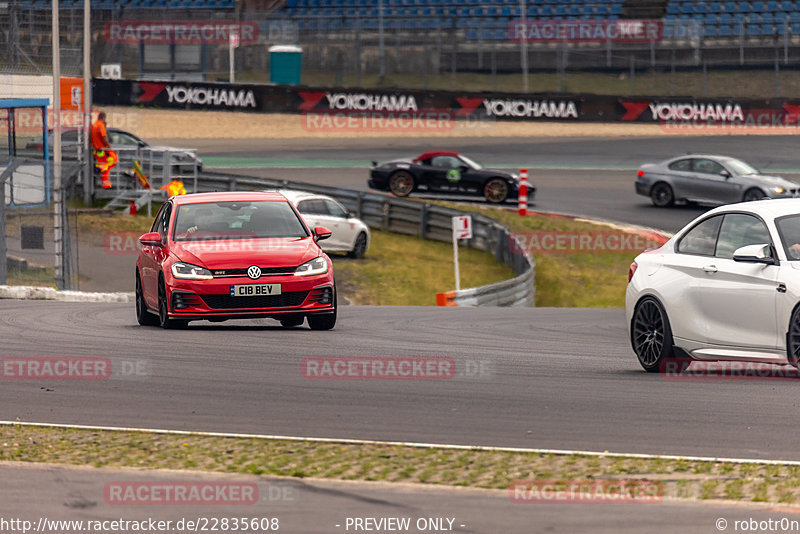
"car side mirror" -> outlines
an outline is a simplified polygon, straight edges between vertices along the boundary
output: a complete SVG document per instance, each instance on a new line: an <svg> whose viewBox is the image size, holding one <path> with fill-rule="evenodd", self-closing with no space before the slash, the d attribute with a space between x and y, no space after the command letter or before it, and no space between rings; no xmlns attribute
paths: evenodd
<svg viewBox="0 0 800 534"><path fill-rule="evenodd" d="M160 247L164 245L163 244L161 239L161 235L157 232L150 232L143 235L139 238L140 243L144 246L156 246Z"/></svg>
<svg viewBox="0 0 800 534"><path fill-rule="evenodd" d="M770 265L775 264L775 261L771 254L770 244L756 244L754 245L748 245L735 250L733 257L734 261L740 262L757 263L769 264Z"/></svg>
<svg viewBox="0 0 800 534"><path fill-rule="evenodd" d="M316 241L320 241L331 237L332 233L328 228L321 226L316 226L313 230L314 235Z"/></svg>
<svg viewBox="0 0 800 534"><path fill-rule="evenodd" d="M141 150L141 148L144 148L148 145L144 142L140 141L138 142L138 146Z"/></svg>
<svg viewBox="0 0 800 534"><path fill-rule="evenodd" d="M731 176L730 172L724 169L723 169L719 174L727 179L729 179Z"/></svg>

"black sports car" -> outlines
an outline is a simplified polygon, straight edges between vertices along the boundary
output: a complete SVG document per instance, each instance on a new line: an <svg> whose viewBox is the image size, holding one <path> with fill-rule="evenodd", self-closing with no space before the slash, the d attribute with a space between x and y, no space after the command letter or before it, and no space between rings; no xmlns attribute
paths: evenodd
<svg viewBox="0 0 800 534"><path fill-rule="evenodd" d="M518 195L518 175L507 172L484 168L479 164L456 152L434 151L425 153L414 159L402 159L381 163L373 162L368 183L370 188L390 191L398 197L404 197L415 191L483 195L489 203L502 203L510 199L516 199ZM535 195L535 188L529 185L528 190L528 199L532 200Z"/></svg>

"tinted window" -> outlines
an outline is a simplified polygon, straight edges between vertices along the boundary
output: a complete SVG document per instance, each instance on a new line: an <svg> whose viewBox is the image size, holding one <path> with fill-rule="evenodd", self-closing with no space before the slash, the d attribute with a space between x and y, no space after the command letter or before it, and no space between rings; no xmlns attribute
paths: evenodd
<svg viewBox="0 0 800 534"><path fill-rule="evenodd" d="M122 145L129 145L138 146L139 140L130 135L120 132L109 132L109 139L111 144Z"/></svg>
<svg viewBox="0 0 800 534"><path fill-rule="evenodd" d="M172 211L172 205L169 201L164 205L164 210L162 214L162 219L157 230L160 234L162 238L162 241L165 240L168 233L170 218Z"/></svg>
<svg viewBox="0 0 800 534"><path fill-rule="evenodd" d="M682 159L669 164L669 168L676 171L689 172L691 169L691 159Z"/></svg>
<svg viewBox="0 0 800 534"><path fill-rule="evenodd" d="M679 241L677 247L677 251L681 253L714 256L717 235L722 221L723 216L715 216L701 222L695 226L685 235Z"/></svg>
<svg viewBox="0 0 800 534"><path fill-rule="evenodd" d="M305 214L309 213L310 205L310 201L306 200L307 201L302 201L298 203L296 207L300 213Z"/></svg>
<svg viewBox="0 0 800 534"><path fill-rule="evenodd" d="M767 244L771 243L771 239L767 230L763 223L757 218L753 216L745 214L726 214L720 229L715 256L723 258L732 259L734 251L739 248L744 246L758 244Z"/></svg>
<svg viewBox="0 0 800 534"><path fill-rule="evenodd" d="M699 173L710 174L718 174L724 170L723 166L716 162L712 160L708 159L694 159L694 171Z"/></svg>
<svg viewBox="0 0 800 534"><path fill-rule="evenodd" d="M179 241L244 237L250 238L302 237L309 236L304 226L288 202L274 201L256 201L252 202L225 202L190 204L179 206L175 224L175 240Z"/></svg>
<svg viewBox="0 0 800 534"><path fill-rule="evenodd" d="M299 202L297 207L299 212L304 214L321 215L330 215L329 211L325 203L320 199L310 199Z"/></svg>
<svg viewBox="0 0 800 534"><path fill-rule="evenodd" d="M331 200L326 200L324 201L331 215L335 217L346 218L346 212L344 208L336 202Z"/></svg>
<svg viewBox="0 0 800 534"><path fill-rule="evenodd" d="M161 208L157 214L151 227L150 232L158 232L160 227L162 223L163 217L168 203L164 203Z"/></svg>
<svg viewBox="0 0 800 534"><path fill-rule="evenodd" d="M744 175L759 174L759 171L745 162L739 160L733 159L729 159L724 162L733 170L735 174L740 175Z"/></svg>
<svg viewBox="0 0 800 534"><path fill-rule="evenodd" d="M457 158L450 156L438 156L431 159L433 167L450 168L457 168L461 166L462 162Z"/></svg>
<svg viewBox="0 0 800 534"><path fill-rule="evenodd" d="M791 215L776 220L776 225L783 244L788 260L800 260L800 215Z"/></svg>

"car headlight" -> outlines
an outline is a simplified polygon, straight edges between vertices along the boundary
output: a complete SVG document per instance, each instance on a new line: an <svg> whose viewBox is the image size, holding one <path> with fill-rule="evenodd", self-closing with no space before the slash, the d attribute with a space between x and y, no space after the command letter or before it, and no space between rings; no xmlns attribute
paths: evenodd
<svg viewBox="0 0 800 534"><path fill-rule="evenodd" d="M786 191L783 187L777 186L770 188L771 191L777 194L781 194L785 192Z"/></svg>
<svg viewBox="0 0 800 534"><path fill-rule="evenodd" d="M202 280L212 279L213 277L212 273L207 269L191 264L180 262L176 262L171 267L171 271L174 277L179 279Z"/></svg>
<svg viewBox="0 0 800 534"><path fill-rule="evenodd" d="M328 262L324 257L320 256L301 265L295 271L295 276L307 276L323 274L328 271Z"/></svg>

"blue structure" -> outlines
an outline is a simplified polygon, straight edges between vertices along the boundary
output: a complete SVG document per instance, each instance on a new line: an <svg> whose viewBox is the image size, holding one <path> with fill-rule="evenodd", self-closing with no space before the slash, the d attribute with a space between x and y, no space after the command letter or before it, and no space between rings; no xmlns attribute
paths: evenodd
<svg viewBox="0 0 800 534"><path fill-rule="evenodd" d="M7 149L0 154L0 173L8 168L17 158L34 159L41 159L41 164L27 162L17 172L13 173L6 187L6 196L5 200L8 207L40 207L50 205L50 177L47 114L49 99L41 99L0 99L0 124L5 123ZM41 148L30 149L18 146L18 138L16 124L20 110L35 110L41 114L42 124L42 135Z"/></svg>
<svg viewBox="0 0 800 534"><path fill-rule="evenodd" d="M682 37L686 27L696 28L704 36L714 38L782 36L787 33L800 36L800 0L668 0L664 20L666 37ZM519 0L382 0L384 28L407 30L465 29L467 39L497 40L508 39L509 23L521 17ZM273 12L271 16L295 21L300 31L378 30L379 0L286 0L286 5ZM530 20L573 19L598 19L613 20L621 18L626 0L526 0L526 18ZM93 10L138 10L153 9L234 10L236 0L89 0ZM23 0L22 9L50 9L51 0ZM77 9L83 6L84 0L61 0L61 9Z"/></svg>

